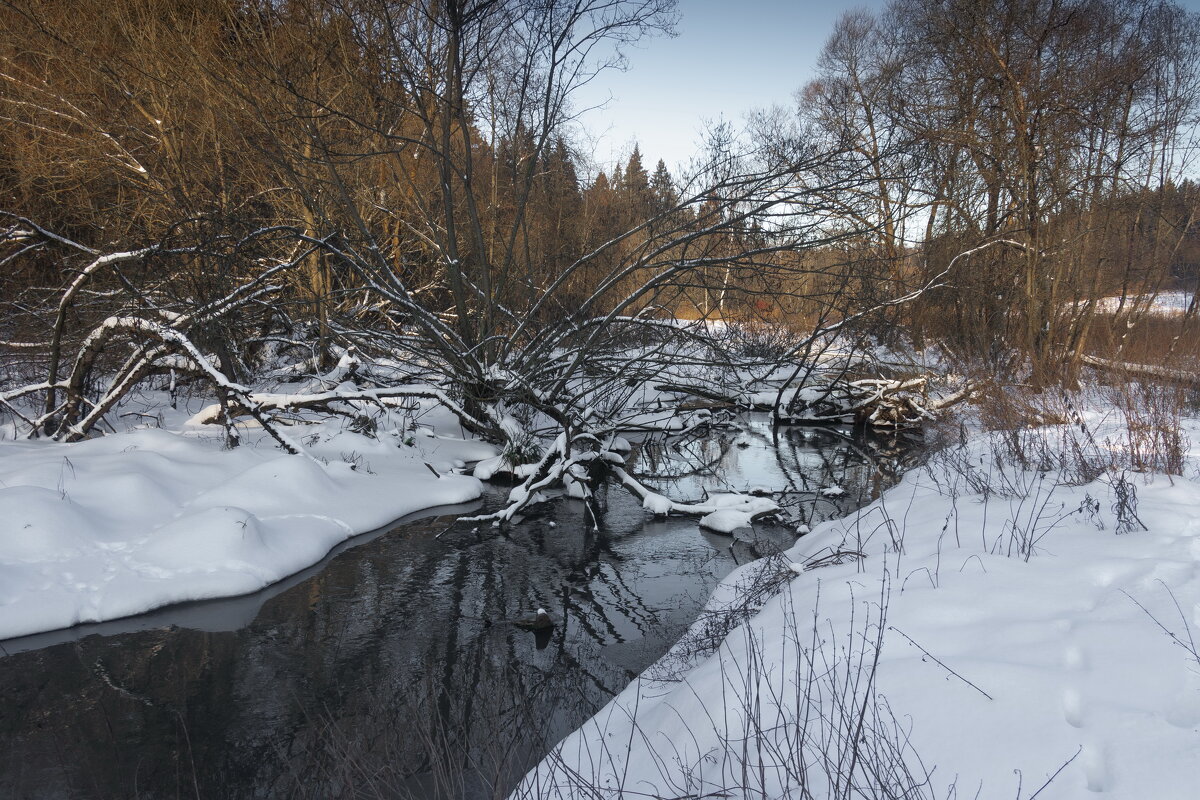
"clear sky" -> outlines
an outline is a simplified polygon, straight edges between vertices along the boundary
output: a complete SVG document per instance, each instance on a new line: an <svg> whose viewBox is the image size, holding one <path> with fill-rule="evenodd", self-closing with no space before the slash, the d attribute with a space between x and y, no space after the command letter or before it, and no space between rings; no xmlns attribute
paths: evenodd
<svg viewBox="0 0 1200 800"><path fill-rule="evenodd" d="M751 109L791 103L793 93L811 78L817 58L837 18L849 8L881 9L885 0L680 0L676 38L650 38L642 46L628 50L629 71L605 73L578 96L579 107L597 105L612 95L606 108L589 111L582 120L595 139L595 157L601 168L627 156L637 140L648 170L662 157L671 168L694 154L704 121L722 117L736 123Z"/></svg>
<svg viewBox="0 0 1200 800"><path fill-rule="evenodd" d="M582 119L594 140L594 157L602 169L627 156L634 142L639 142L647 170L661 157L673 168L693 155L705 121L722 117L738 124L748 110L792 102L793 93L811 79L818 56L839 15L852 8L881 9L886 0L679 0L680 17L675 38L653 38L628 53L629 71L605 73L578 96L579 107L596 106L612 96L605 108L588 112ZM1200 0L1182 0L1181 5L1200 12Z"/></svg>

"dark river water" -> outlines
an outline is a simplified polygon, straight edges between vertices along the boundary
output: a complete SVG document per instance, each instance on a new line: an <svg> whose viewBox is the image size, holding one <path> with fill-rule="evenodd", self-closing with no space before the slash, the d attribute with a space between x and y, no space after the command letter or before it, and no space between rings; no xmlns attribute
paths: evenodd
<svg viewBox="0 0 1200 800"><path fill-rule="evenodd" d="M694 619L715 583L743 560L792 544L793 528L765 525L745 540L704 533L693 519L650 520L628 493L613 487L606 496L598 531L585 522L586 509L576 501L559 500L536 507L522 523L501 531L454 521L481 504L446 509L353 539L310 570L252 596L181 606L123 620L0 642L0 798L502 797L535 761L668 649ZM886 480L862 455L863 444L830 433L794 429L773 434L760 420L742 419L740 429L681 443L647 442L632 464L665 476L651 485L680 499L698 499L704 491L763 489L790 491L784 499L805 522L847 512L875 493ZM534 633L512 623L542 606L557 623L550 632ZM506 490L488 489L483 508L502 502ZM833 501L818 490L837 485L847 493Z"/></svg>

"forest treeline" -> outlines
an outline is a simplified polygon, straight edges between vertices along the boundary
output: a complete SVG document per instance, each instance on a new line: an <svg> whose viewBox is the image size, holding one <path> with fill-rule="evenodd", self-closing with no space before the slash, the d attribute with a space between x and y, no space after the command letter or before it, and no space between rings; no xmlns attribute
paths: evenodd
<svg viewBox="0 0 1200 800"><path fill-rule="evenodd" d="M1094 334L1095 301L1106 295L1128 296L1131 315L1144 292L1196 284L1199 256L1195 217L1200 190L1190 177L1200 75L1200 24L1175 3L1139 0L892 0L882 12L851 11L833 29L813 79L792 103L754 114L743 133L718 125L685 175L646 165L639 149L598 171L579 149L576 90L623 62L622 46L672 29L678 13L673 0L127 0L8 0L0 4L0 196L5 340L17 372L48 371L43 428L54 420L79 419L102 363L127 383L180 364L181 340L232 380L248 379L264 352L308 342L320 363L348 345L440 363L477 410L498 396L497 374L518 375L543 406L586 358L566 358L547 375L544 365L570 341L593 347L610 334L595 320L708 316L762 318L815 330L860 315L886 337L904 331L1005 372L1047 382L1072 373Z"/></svg>
<svg viewBox="0 0 1200 800"><path fill-rule="evenodd" d="M248 3L231 0L103 2L7 3L0 13L0 207L98 250L247 233L268 226L288 226L314 238L365 226L374 241L386 245L391 266L417 287L442 284L446 258L520 262L493 265L530 285L553 278L586 253L675 206L680 198L663 161L649 174L636 148L625 162L583 184L579 177L581 160L561 131L566 109L555 110L553 121L531 119L519 86L497 85L503 76L491 75L484 95L461 88L463 108L453 108L433 70L447 71L437 24L418 4L331 2ZM294 297L318 309L357 287L327 254L316 254L292 276ZM38 250L11 262L5 279L5 298L62 282L62 251ZM243 280L254 258L239 263L180 265L181 291L213 294L220 289L190 284ZM428 230L449 227L439 204L451 204L451 216L471 216L462 234ZM412 63L384 63L412 55Z"/></svg>
<svg viewBox="0 0 1200 800"><path fill-rule="evenodd" d="M995 359L1031 357L1035 374L1053 370L1065 355L1069 364L1087 347L1095 297L1137 294L1179 284L1193 286L1197 276L1195 225L1197 186L1188 179L1194 160L1198 34L1196 16L1173 3L1138 0L893 0L880 15L854 11L840 19L821 56L818 75L799 98L806 115L831 144L852 147L879 181L854 210L862 226L876 229L862 244L868 257L899 266L904 249L915 245L925 269L936 269L960 253L990 242L1002 242L952 277L956 290L930 294L920 327L979 354L998 349Z"/></svg>

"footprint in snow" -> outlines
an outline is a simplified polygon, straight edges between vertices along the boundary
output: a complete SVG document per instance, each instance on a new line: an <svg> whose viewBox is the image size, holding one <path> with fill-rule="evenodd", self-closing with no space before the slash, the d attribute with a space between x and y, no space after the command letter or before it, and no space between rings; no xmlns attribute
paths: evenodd
<svg viewBox="0 0 1200 800"><path fill-rule="evenodd" d="M1082 728L1084 724L1084 705L1082 693L1076 685L1068 685L1062 692L1062 708L1065 721L1074 728ZM1087 669L1087 658L1083 649L1077 643L1070 643L1063 649L1062 658L1063 668L1069 672L1079 672Z"/></svg>
<svg viewBox="0 0 1200 800"><path fill-rule="evenodd" d="M1063 655L1063 664L1064 668L1074 671L1081 671L1087 669L1087 658L1082 648L1076 644L1070 644L1064 648Z"/></svg>
<svg viewBox="0 0 1200 800"><path fill-rule="evenodd" d="M1105 792L1109 785L1110 778L1107 754L1103 745L1096 743L1089 743L1084 745L1080 758L1081 763L1088 790L1094 792Z"/></svg>
<svg viewBox="0 0 1200 800"><path fill-rule="evenodd" d="M1167 723L1179 729L1200 731L1200 673L1193 669L1188 669L1182 688L1173 698L1163 712L1163 716Z"/></svg>
<svg viewBox="0 0 1200 800"><path fill-rule="evenodd" d="M1067 723L1073 727L1078 728L1083 728L1083 704L1081 694L1077 688L1069 687L1063 691L1062 703L1064 716Z"/></svg>

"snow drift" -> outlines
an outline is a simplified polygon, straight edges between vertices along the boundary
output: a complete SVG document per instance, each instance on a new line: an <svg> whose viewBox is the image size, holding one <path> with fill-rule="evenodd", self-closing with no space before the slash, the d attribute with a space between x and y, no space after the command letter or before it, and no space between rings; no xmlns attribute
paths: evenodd
<svg viewBox="0 0 1200 800"><path fill-rule="evenodd" d="M432 460L442 471L495 451L482 443L420 436L411 448L347 432L337 433L308 449L314 458L288 455L267 446L222 450L215 440L145 428L70 445L29 441L0 443L0 639L136 614L171 603L235 595L255 591L319 561L335 544L420 509L474 500L482 489L475 478L449 474L435 477L424 463Z"/></svg>

